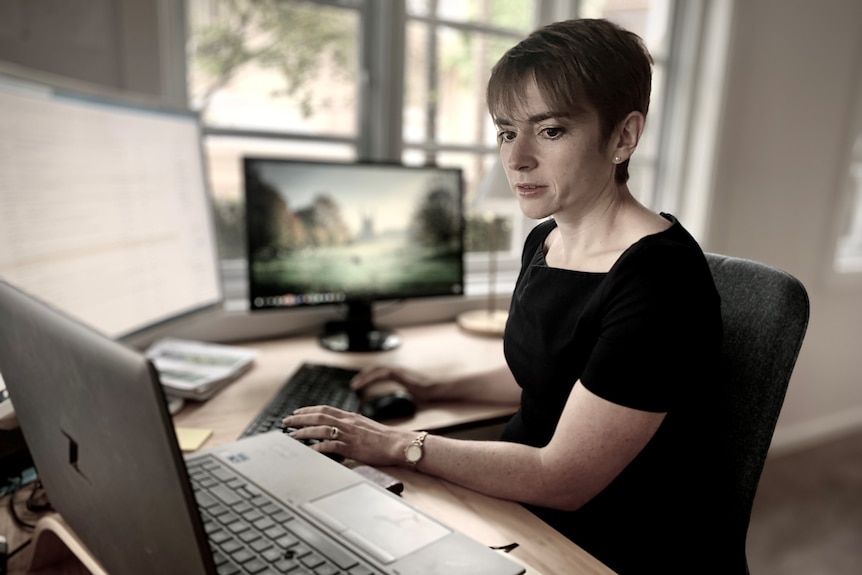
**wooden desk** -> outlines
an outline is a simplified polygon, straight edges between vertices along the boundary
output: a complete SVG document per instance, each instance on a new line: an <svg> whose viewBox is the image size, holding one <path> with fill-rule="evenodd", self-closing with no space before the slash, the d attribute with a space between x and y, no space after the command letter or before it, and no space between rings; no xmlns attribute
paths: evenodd
<svg viewBox="0 0 862 575"><path fill-rule="evenodd" d="M472 336L462 332L453 324L436 324L398 329L403 338L402 346L393 351L371 354L330 352L320 347L315 338L309 337L257 342L247 345L261 352L253 369L205 403L187 405L174 419L177 426L213 429L213 434L203 447L210 448L235 440L246 426L298 365L304 361L321 362L356 368L372 363L384 362L409 366L437 374L476 372L500 365L503 361L501 340ZM404 482L404 498L420 509L487 545L498 546L519 543L509 556L525 565L530 575L554 575L563 573L605 575L613 572L516 503L488 497L439 479L401 468L384 468L386 472ZM437 432L499 420L512 414L513 406L488 404L436 403L421 406L415 417L393 423L399 427ZM10 574L25 573L31 550L27 549L10 562ZM8 534L11 523L3 499L0 514L0 530ZM10 539L11 550L27 537L19 532ZM87 573L80 565L69 565L69 573Z"/></svg>

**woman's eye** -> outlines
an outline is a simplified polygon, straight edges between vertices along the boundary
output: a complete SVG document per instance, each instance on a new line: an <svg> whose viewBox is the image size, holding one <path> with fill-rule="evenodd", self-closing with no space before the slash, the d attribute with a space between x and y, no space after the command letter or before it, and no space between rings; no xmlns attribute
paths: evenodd
<svg viewBox="0 0 862 575"><path fill-rule="evenodd" d="M563 128L555 127L549 127L542 130L542 133L547 137L551 139L556 139L562 136L564 132Z"/></svg>
<svg viewBox="0 0 862 575"><path fill-rule="evenodd" d="M510 131L500 131L497 135L498 141L505 142L509 142L513 140L515 136L514 132Z"/></svg>

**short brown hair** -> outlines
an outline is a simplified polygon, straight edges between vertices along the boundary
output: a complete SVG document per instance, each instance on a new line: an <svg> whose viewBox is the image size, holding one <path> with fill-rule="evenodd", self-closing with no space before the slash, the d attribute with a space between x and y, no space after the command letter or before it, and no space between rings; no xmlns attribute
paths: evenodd
<svg viewBox="0 0 862 575"><path fill-rule="evenodd" d="M604 19L578 19L553 23L538 29L505 53L492 69L486 96L492 118L511 113L523 105L523 92L520 88L530 79L534 79L541 94L555 112L565 111L575 116L592 107L598 113L603 144L607 142L617 125L633 110L646 116L649 106L653 60L640 37ZM628 179L628 159L617 166L615 176L617 183L625 183Z"/></svg>

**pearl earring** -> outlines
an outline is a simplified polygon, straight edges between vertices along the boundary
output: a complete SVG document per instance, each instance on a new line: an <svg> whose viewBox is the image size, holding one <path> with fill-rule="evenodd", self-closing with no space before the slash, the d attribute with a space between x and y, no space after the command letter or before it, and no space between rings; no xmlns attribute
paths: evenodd
<svg viewBox="0 0 862 575"><path fill-rule="evenodd" d="M615 164L616 163L619 163L621 160L620 156L615 156L613 160Z"/></svg>

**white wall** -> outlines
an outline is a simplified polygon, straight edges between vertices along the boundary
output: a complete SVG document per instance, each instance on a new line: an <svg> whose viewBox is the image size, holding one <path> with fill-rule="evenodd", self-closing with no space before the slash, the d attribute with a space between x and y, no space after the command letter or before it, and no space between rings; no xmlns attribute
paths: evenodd
<svg viewBox="0 0 862 575"><path fill-rule="evenodd" d="M178 26L183 24L176 19L176 11L164 9L174 0L1 0L0 5L0 61L84 81L138 95L158 97L166 104L185 105L185 87L176 84L174 65L170 59L172 52Z"/></svg>
<svg viewBox="0 0 862 575"><path fill-rule="evenodd" d="M857 128L851 125L855 110L862 105L862 55L862 3L857 0L742 0L735 2L728 74L708 234L704 247L712 251L764 261L794 274L807 286L811 302L810 326L791 383L773 444L775 451L862 426L862 279L858 277L838 277L831 269L848 174L850 149Z"/></svg>

